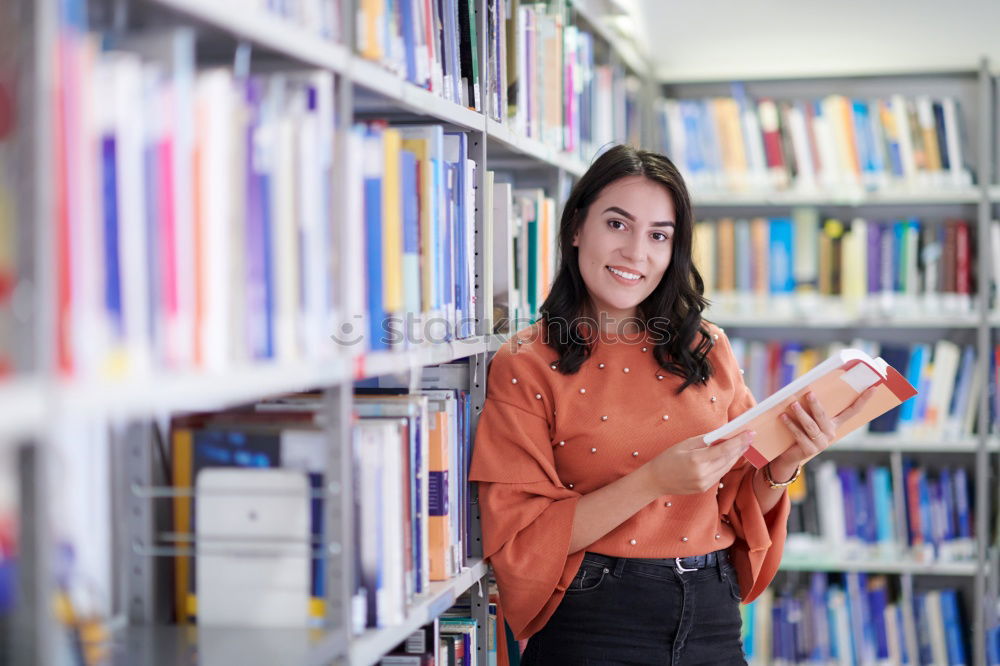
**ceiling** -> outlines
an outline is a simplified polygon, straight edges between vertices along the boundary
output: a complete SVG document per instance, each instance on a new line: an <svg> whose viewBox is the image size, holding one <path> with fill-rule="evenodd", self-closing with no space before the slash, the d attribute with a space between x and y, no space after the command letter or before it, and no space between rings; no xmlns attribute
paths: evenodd
<svg viewBox="0 0 1000 666"><path fill-rule="evenodd" d="M656 77L664 81L684 81L831 76L965 70L976 69L982 56L988 57L993 68L1000 66L1000 0L958 0L947 3L936 0L893 0L882 2L867 0L705 0L680 3L669 0L634 0L643 34L636 35L640 41L657 46L649 51Z"/></svg>

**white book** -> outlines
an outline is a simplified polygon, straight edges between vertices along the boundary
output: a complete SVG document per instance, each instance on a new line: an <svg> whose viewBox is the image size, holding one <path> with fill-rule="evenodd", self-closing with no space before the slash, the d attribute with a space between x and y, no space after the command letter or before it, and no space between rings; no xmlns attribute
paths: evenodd
<svg viewBox="0 0 1000 666"><path fill-rule="evenodd" d="M762 134L757 114L751 103L745 103L742 107L741 118L746 155L749 168L748 183L750 190L756 192L764 191L768 185L768 173ZM679 129L683 134L683 123Z"/></svg>
<svg viewBox="0 0 1000 666"><path fill-rule="evenodd" d="M197 203L200 224L197 230L201 251L198 257L200 283L195 286L201 297L198 337L202 365L212 371L220 371L228 365L230 344L233 337L233 321L228 316L228 303L232 297L229 289L231 273L229 260L239 249L230 245L233 194L231 190L230 159L234 137L227 129L235 113L235 92L231 73L228 69L216 68L201 73L196 84L196 137L200 162L198 170L200 199Z"/></svg>
<svg viewBox="0 0 1000 666"><path fill-rule="evenodd" d="M928 396L926 417L923 423L918 426L918 433L922 436L930 438L939 438L947 419L956 378L961 352L960 348L954 343L947 340L938 340L935 345L932 369L930 391Z"/></svg>
<svg viewBox="0 0 1000 666"><path fill-rule="evenodd" d="M823 538L831 547L836 548L836 544L844 543L846 536L846 522L844 512L844 500L842 487L838 476L836 463L830 461L821 461L816 472L816 489L820 499L818 503L819 521Z"/></svg>
<svg viewBox="0 0 1000 666"><path fill-rule="evenodd" d="M300 116L294 112L298 94L283 75L275 75L269 79L264 104L269 108L273 143L272 148L271 174L273 186L271 204L271 271L274 287L273 325L274 335L274 358L279 361L295 359L300 355L298 346L299 251L296 199L296 183L295 160L297 127Z"/></svg>
<svg viewBox="0 0 1000 666"><path fill-rule="evenodd" d="M968 187L972 184L971 175L965 167L962 145L962 138L956 100L951 97L946 97L941 100L943 110L945 131L945 141L949 158L949 171L948 176L952 185L958 187Z"/></svg>
<svg viewBox="0 0 1000 666"><path fill-rule="evenodd" d="M513 192L511 183L495 183L493 187L492 202L492 233L486 237L492 240L492 271L487 273L492 279L491 293L494 307L500 307L500 316L507 319L511 326L516 304L516 295L514 290L513 221ZM486 332L493 332L490 327Z"/></svg>
<svg viewBox="0 0 1000 666"><path fill-rule="evenodd" d="M941 605L941 596L939 591L933 590L926 593L924 604L924 608L934 664L949 664L944 624Z"/></svg>
<svg viewBox="0 0 1000 666"><path fill-rule="evenodd" d="M366 225L363 200L364 179L373 166L363 127L355 127L342 133L345 144L342 154L346 156L360 156L361 168L347 169L338 169L340 181L344 186L346 224L334 224L335 244L344 250L334 254L341 258L334 269L335 280L341 285L343 303L343 314L341 320L333 331L333 340L342 346L339 352L351 355L360 354L368 348L369 316L367 305L367 254L365 234Z"/></svg>
<svg viewBox="0 0 1000 666"><path fill-rule="evenodd" d="M913 189L917 184L917 176L914 158L912 138L905 97L897 94L890 98L889 104L895 120L900 153L900 159L903 170L905 187Z"/></svg>

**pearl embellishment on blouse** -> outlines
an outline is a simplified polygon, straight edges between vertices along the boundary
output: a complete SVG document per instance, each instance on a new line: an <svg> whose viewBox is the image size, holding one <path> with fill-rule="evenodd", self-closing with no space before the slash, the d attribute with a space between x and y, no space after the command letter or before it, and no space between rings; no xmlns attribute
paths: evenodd
<svg viewBox="0 0 1000 666"><path fill-rule="evenodd" d="M591 451L591 453L596 453L597 451L597 449L596 448L592 448Z"/></svg>
<svg viewBox="0 0 1000 666"><path fill-rule="evenodd" d="M715 534L715 539L720 539L721 537L721 535L719 534Z"/></svg>
<svg viewBox="0 0 1000 666"><path fill-rule="evenodd" d="M608 420L608 416L604 415L602 415L601 418L602 421L606 421Z"/></svg>
<svg viewBox="0 0 1000 666"><path fill-rule="evenodd" d="M670 501L666 501L668 502L665 502L664 506L670 508L668 507L672 507L672 502Z"/></svg>
<svg viewBox="0 0 1000 666"><path fill-rule="evenodd" d="M662 417L663 422L664 421L666 421L669 419L669 415L664 414Z"/></svg>
<svg viewBox="0 0 1000 666"><path fill-rule="evenodd" d="M574 484L573 483L569 483L568 486L569 489L573 489L574 488Z"/></svg>
<svg viewBox="0 0 1000 666"><path fill-rule="evenodd" d="M536 393L535 396L536 399L540 400L542 399L542 395L540 393Z"/></svg>
<svg viewBox="0 0 1000 666"><path fill-rule="evenodd" d="M604 363L600 363L598 366L599 369L603 369L605 366L605 364Z"/></svg>
<svg viewBox="0 0 1000 666"><path fill-rule="evenodd" d="M518 382L519 381L515 378L512 378L511 381L512 384L517 384Z"/></svg>
<svg viewBox="0 0 1000 666"><path fill-rule="evenodd" d="M646 352L647 351L647 347L642 347L642 352Z"/></svg>
<svg viewBox="0 0 1000 666"><path fill-rule="evenodd" d="M659 380L663 380L664 378L664 376L662 375L657 375L657 379Z"/></svg>
<svg viewBox="0 0 1000 666"><path fill-rule="evenodd" d="M682 542L687 542L688 540L688 536L687 538L686 536L681 538Z"/></svg>
<svg viewBox="0 0 1000 666"><path fill-rule="evenodd" d="M632 454L633 457L638 457L639 453L638 451L634 451Z"/></svg>
<svg viewBox="0 0 1000 666"><path fill-rule="evenodd" d="M559 444L560 447L565 446L565 441L560 441Z"/></svg>
<svg viewBox="0 0 1000 666"><path fill-rule="evenodd" d="M628 367L626 367L622 369L624 373L629 373L629 371L630 371Z"/></svg>
<svg viewBox="0 0 1000 666"><path fill-rule="evenodd" d="M637 543L638 542L634 539L631 539L630 542L631 545L636 545Z"/></svg>
<svg viewBox="0 0 1000 666"><path fill-rule="evenodd" d="M710 398L710 402L715 403L717 400L716 396L711 396Z"/></svg>
<svg viewBox="0 0 1000 666"><path fill-rule="evenodd" d="M581 394L585 394L586 393L586 389L584 388L580 388L579 391Z"/></svg>

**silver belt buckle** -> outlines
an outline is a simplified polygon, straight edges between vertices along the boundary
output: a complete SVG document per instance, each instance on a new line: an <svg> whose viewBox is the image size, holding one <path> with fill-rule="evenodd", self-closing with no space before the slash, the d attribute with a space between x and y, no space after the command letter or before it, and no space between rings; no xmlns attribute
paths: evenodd
<svg viewBox="0 0 1000 666"><path fill-rule="evenodd" d="M690 568L692 569L684 568L680 563L680 558L675 558L675 569L678 574L682 574L686 572L689 572L697 570L697 568Z"/></svg>

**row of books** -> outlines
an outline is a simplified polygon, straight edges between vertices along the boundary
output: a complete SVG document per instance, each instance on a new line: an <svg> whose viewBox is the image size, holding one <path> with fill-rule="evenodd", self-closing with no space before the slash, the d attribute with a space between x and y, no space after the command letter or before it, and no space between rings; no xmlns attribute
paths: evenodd
<svg viewBox="0 0 1000 666"><path fill-rule="evenodd" d="M904 557L921 562L971 560L975 558L973 527L972 485L968 471L962 467L930 469L907 460L903 461L903 479L895 479L889 466L872 464L862 468L826 460L809 469L789 490L792 506L789 522L789 539L786 553L800 557L836 555L846 559L872 559L894 560ZM893 492L897 483L902 484L902 506L896 502Z"/></svg>
<svg viewBox="0 0 1000 666"><path fill-rule="evenodd" d="M745 634L744 647L749 664L784 666L799 664L913 664L931 666L956 666L968 663L969 649L966 636L970 632L961 607L961 597L958 589L946 588L915 592L911 609L897 597L894 601L888 577L861 573L844 574L842 580L830 580L826 573L812 573L807 584L775 592L773 585L752 603L742 608Z"/></svg>
<svg viewBox="0 0 1000 666"><path fill-rule="evenodd" d="M657 121L663 140L663 151L674 159L696 193L719 191L762 192L791 189L806 192L850 192L961 188L971 186L972 177L965 160L965 126L960 102L953 97L907 96L896 94L884 98L868 99L832 94L819 99L751 99L740 86L734 86L733 96L698 99L666 99L658 102Z"/></svg>
<svg viewBox="0 0 1000 666"><path fill-rule="evenodd" d="M420 342L467 337L475 333L475 242L478 166L470 157L468 135L435 125L392 127L376 121L335 134L333 78L327 72L238 77L228 68L195 69L193 32L180 28L138 41L119 40L117 50L99 52L97 36L68 32L61 46L64 62L57 94L56 194L57 318L59 368L67 375L120 375L164 368L203 367L216 370L259 359L324 358L350 346L356 351L402 348ZM533 313L549 284L553 265L555 204L540 190L514 190L507 184L489 185L487 215L508 242L500 251L501 285L511 284L515 300L502 299ZM343 174L346 197L335 199L341 180L333 165L338 140L362 165ZM488 284L493 278L492 233L485 237ZM346 205L346 221L337 211Z"/></svg>
<svg viewBox="0 0 1000 666"><path fill-rule="evenodd" d="M447 132L439 125L394 128L378 123L356 128L349 134L350 154L361 156L363 168L349 173L349 220L344 258L352 319L359 315L369 320L366 349L403 348L414 341L403 323L425 321L423 339L434 338L438 341L474 334L476 194L477 165L469 156L469 138L465 132ZM355 344L351 339L337 342ZM365 281L354 278L364 274Z"/></svg>
<svg viewBox="0 0 1000 666"><path fill-rule="evenodd" d="M488 300L485 311L488 317L493 316L484 329L500 333L508 333L530 324L549 291L556 271L556 247L559 221L556 217L556 201L539 188L514 188L511 183L496 182L494 172L487 172L486 234L493 244L483 275L483 290Z"/></svg>
<svg viewBox="0 0 1000 666"><path fill-rule="evenodd" d="M971 436L977 432L977 418L982 391L981 374L976 371L976 349L970 344L961 346L944 338L932 343L917 343L911 344L854 339L849 346L860 348L874 357L880 356L905 376L908 382L919 390L916 396L873 420L850 437L873 435L895 435L913 440L941 441ZM781 342L732 338L733 352L744 371L744 379L753 394L760 399L770 395L838 350L848 346L836 341L828 345L809 345L796 342ZM992 397L995 384L995 367L989 387L991 416L999 413Z"/></svg>
<svg viewBox="0 0 1000 666"><path fill-rule="evenodd" d="M487 646L479 645L478 622L473 618L468 595L463 595L452 608L445 611L442 615L412 634L401 644L379 660L379 666L497 666L497 645L496 602L492 595L489 604L486 629Z"/></svg>
<svg viewBox="0 0 1000 666"><path fill-rule="evenodd" d="M479 17L473 0L363 0L357 8L360 55L380 63L404 79L456 103L486 113L495 120L511 125L515 132L590 160L599 148L615 140L639 142L639 80L626 75L621 67L596 62L593 36L571 24L567 4L562 0L549 3L523 3L518 0L486 0L486 61L481 63Z"/></svg>
<svg viewBox="0 0 1000 666"><path fill-rule="evenodd" d="M815 208L797 208L791 217L724 218L696 222L694 236L695 263L705 282L706 293L715 316L750 315L765 309L770 315L816 317L819 310L825 318L934 316L973 314L974 283L973 229L967 220L865 220L822 219Z"/></svg>
<svg viewBox="0 0 1000 666"><path fill-rule="evenodd" d="M337 246L332 230L333 208L334 93L331 73L313 72L238 78L227 68L196 70L194 32L180 27L140 39L121 38L115 50L100 51L99 35L66 31L60 45L59 84L56 88L55 169L54 177L58 368L65 374L84 375L141 372L153 367L182 368L196 365L216 369L241 361L328 354L336 304L328 257Z"/></svg>
<svg viewBox="0 0 1000 666"><path fill-rule="evenodd" d="M471 402L466 392L444 388L427 388L408 394L405 389L358 386L353 408L356 419L352 428L353 521L356 538L350 546L355 568L352 626L357 634L368 628L400 624L414 599L427 592L431 581L448 580L468 564L468 486L466 472L469 456ZM309 523L313 544L323 544L323 501L318 495L327 461L326 437L322 428L322 395L317 393L303 393L262 401L247 409L176 418L171 431L172 482L176 490L188 491L199 486L199 475L206 470L222 468L291 469L307 474L313 496L309 503ZM174 560L176 616L182 625L198 618L197 559L181 553ZM309 580L308 622L320 622L324 614L325 598L323 548L312 555ZM180 538L198 533L190 494L178 493L173 502L173 532ZM462 373L458 366L442 366L439 372Z"/></svg>

